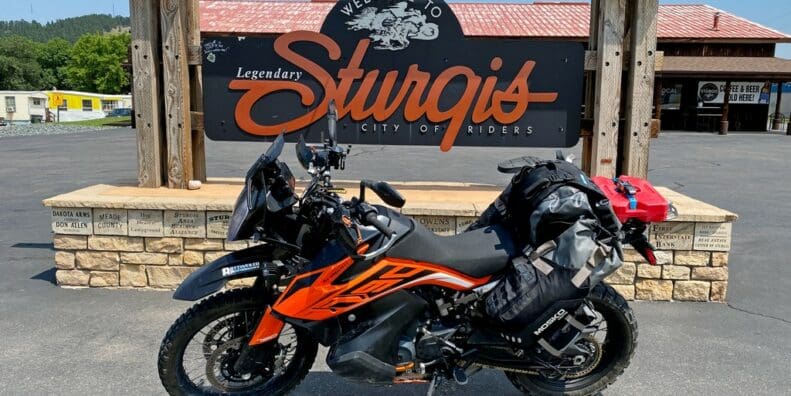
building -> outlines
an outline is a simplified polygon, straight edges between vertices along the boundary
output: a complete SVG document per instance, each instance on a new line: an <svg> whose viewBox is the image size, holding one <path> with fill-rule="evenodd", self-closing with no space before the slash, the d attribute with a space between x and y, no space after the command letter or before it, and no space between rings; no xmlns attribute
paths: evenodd
<svg viewBox="0 0 791 396"><path fill-rule="evenodd" d="M102 118L108 113L114 109L119 108L131 108L132 104L131 95L116 95L92 93L76 91L52 90L53 91L44 91L49 99L49 109L54 115L56 121L73 121Z"/></svg>
<svg viewBox="0 0 791 396"><path fill-rule="evenodd" d="M791 36L707 5L660 5L657 23L658 50L665 56L658 60L655 93L655 115L666 129L713 131L718 129L725 112L732 130L766 131L770 115L776 112L774 107L770 109L770 92L776 91L775 86L791 79L791 61L774 57L776 43L791 43ZM499 37L522 38L537 40L569 40L587 44L589 32L590 3L570 3L537 2L516 4L474 3L450 3L461 24L465 35L476 38ZM332 1L291 1L287 2L202 0L201 5L201 29L203 37L223 35L272 36L295 30L319 31L325 16L334 5ZM725 104L723 91L729 85L731 89L727 107Z"/></svg>
<svg viewBox="0 0 791 396"><path fill-rule="evenodd" d="M37 122L43 122L46 118L46 113L48 97L45 93L38 91L0 91L0 95L3 99L2 106L0 109L0 118L3 118L4 123L15 124Z"/></svg>

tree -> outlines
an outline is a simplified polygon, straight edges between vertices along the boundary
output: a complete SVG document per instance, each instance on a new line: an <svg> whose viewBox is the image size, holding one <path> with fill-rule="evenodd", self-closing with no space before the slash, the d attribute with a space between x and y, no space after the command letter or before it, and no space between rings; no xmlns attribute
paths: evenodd
<svg viewBox="0 0 791 396"><path fill-rule="evenodd" d="M48 82L44 72L38 62L38 59L42 51L41 44L20 36L13 36L0 40L0 89L9 90L38 90L45 89Z"/></svg>
<svg viewBox="0 0 791 396"><path fill-rule="evenodd" d="M47 88L55 87L59 89L72 89L67 79L67 65L71 56L71 44L67 41L61 38L57 38L49 41L41 46L41 50L39 54L38 63L42 67L44 74L45 82L49 84Z"/></svg>
<svg viewBox="0 0 791 396"><path fill-rule="evenodd" d="M131 40L129 33L108 33L104 34L85 34L74 45L66 68L67 80L73 89L84 91L112 94L122 93L129 90L129 81L127 73L122 66L122 62L127 58L128 50Z"/></svg>
<svg viewBox="0 0 791 396"><path fill-rule="evenodd" d="M114 16L98 14L91 14L78 17L60 19L47 23L43 25L35 21L30 22L22 20L10 21L0 21L0 39L10 36L18 35L23 36L36 41L45 42L55 38L62 38L72 43L85 33L92 33L107 32L119 29L125 29L129 27L130 22L128 17Z"/></svg>

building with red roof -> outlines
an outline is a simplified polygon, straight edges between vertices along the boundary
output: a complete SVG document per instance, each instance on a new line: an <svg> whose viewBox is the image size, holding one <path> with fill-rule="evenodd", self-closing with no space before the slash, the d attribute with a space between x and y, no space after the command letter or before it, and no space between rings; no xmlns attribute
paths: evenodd
<svg viewBox="0 0 791 396"><path fill-rule="evenodd" d="M724 95L713 96L708 92L731 80L737 96L731 96L730 124L732 130L765 130L769 113L769 93L774 83L781 87L783 81L791 81L791 61L774 57L777 43L791 43L791 36L705 4L660 5L657 22L657 49L665 54L657 69L656 106L661 108L662 126L667 129L716 130ZM480 38L495 37L522 38L534 40L570 40L587 44L590 18L590 4L585 2L537 2L530 3L451 3L450 7L456 15L466 36ZM325 16L334 5L335 1L272 1L202 0L200 28L204 36L271 36L298 30L319 31Z"/></svg>

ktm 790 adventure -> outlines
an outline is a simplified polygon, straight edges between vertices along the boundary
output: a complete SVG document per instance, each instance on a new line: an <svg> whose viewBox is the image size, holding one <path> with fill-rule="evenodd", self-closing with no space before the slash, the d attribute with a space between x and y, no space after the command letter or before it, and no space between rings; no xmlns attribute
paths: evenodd
<svg viewBox="0 0 791 396"><path fill-rule="evenodd" d="M330 347L326 362L335 374L351 380L382 384L426 382L445 380L466 384L468 376L484 368L502 370L515 387L527 394L594 394L612 383L627 367L636 345L637 327L633 313L622 296L609 286L599 283L581 298L558 301L531 322L519 326L505 325L487 316L483 300L510 269L512 260L524 254L507 227L495 224L451 236L438 236L398 210L406 202L399 192L385 182L361 181L358 197L343 201L332 183L331 170L344 168L347 151L337 145L334 118L330 113L329 139L322 144L307 144L301 137L296 147L299 160L313 178L299 197L295 191L295 178L287 165L278 159L285 143L281 134L249 170L229 223L228 241L252 239L260 242L209 263L190 275L175 292L174 299L200 301L174 323L163 340L159 354L159 375L166 390L173 395L218 394L283 395L294 389L309 372L320 344ZM221 291L228 280L256 277L252 287ZM368 204L365 190L373 191L390 207ZM645 224L624 231L643 232Z"/></svg>

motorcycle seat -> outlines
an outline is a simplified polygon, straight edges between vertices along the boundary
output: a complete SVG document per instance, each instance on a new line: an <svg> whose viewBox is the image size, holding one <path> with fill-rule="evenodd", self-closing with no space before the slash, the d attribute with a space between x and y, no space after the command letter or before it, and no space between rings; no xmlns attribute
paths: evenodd
<svg viewBox="0 0 791 396"><path fill-rule="evenodd" d="M438 265L450 268L468 276L479 278L496 273L506 268L510 259L520 254L510 232L503 225L495 225L470 231L452 236L440 236L434 233L418 222L413 220L413 230L392 247L387 254L388 257L406 259Z"/></svg>

